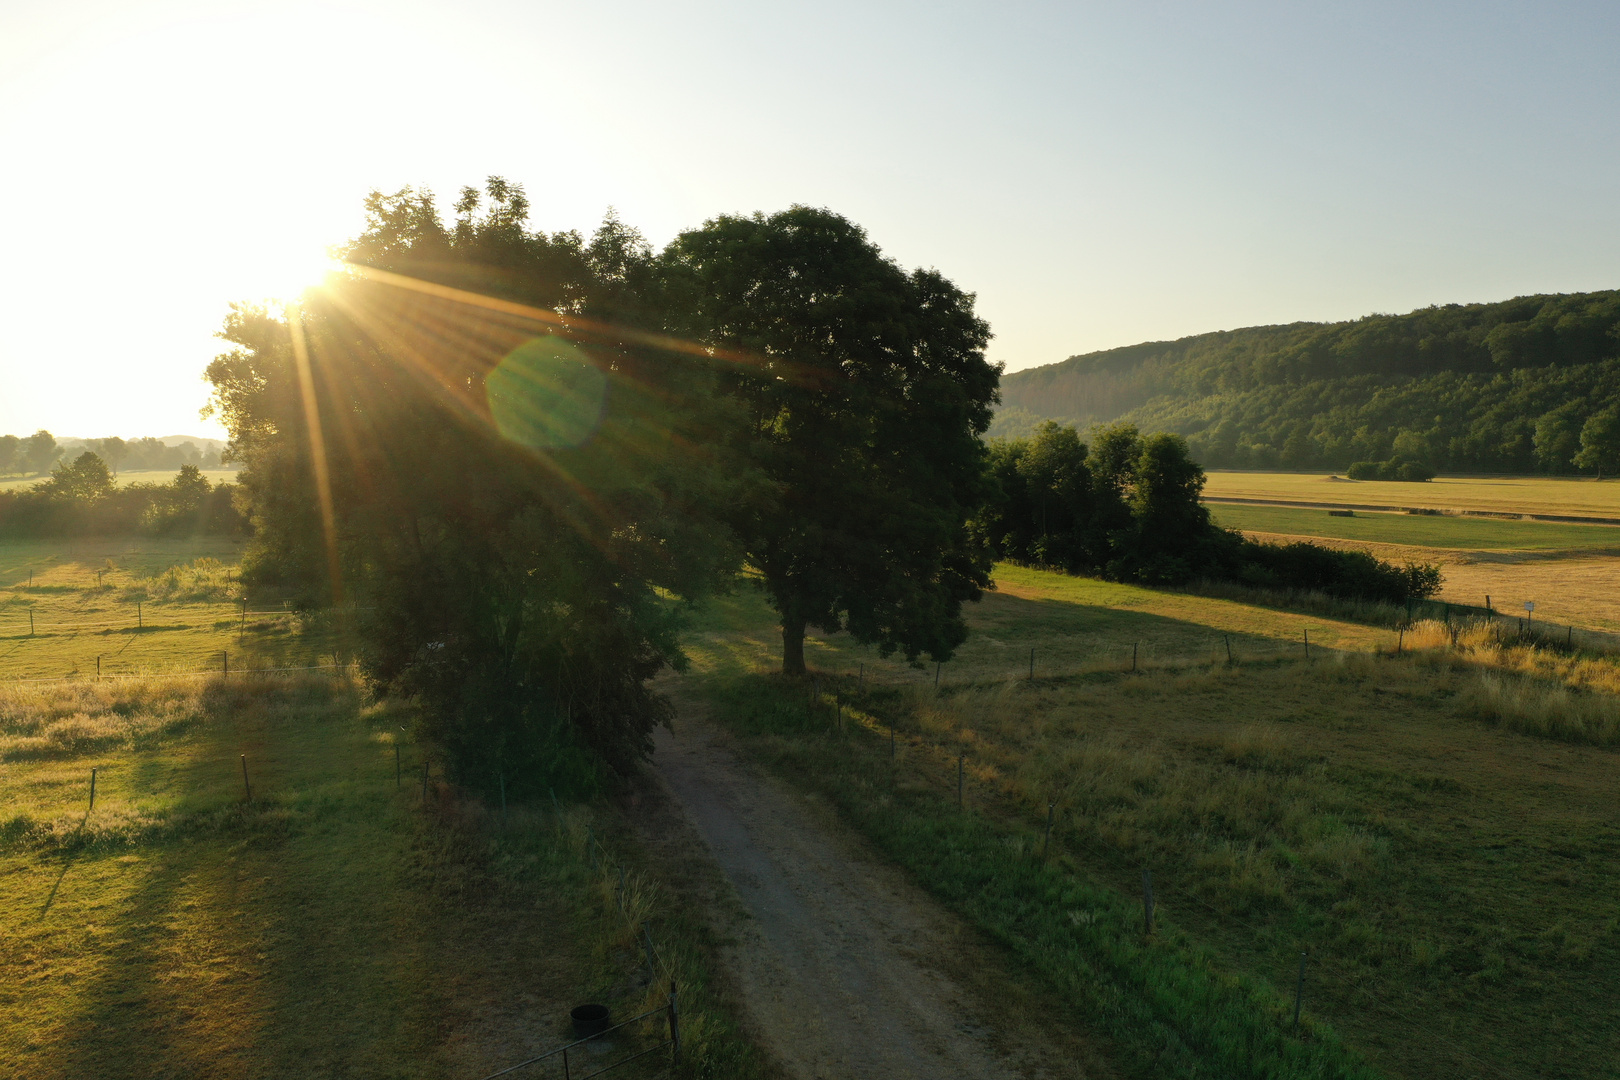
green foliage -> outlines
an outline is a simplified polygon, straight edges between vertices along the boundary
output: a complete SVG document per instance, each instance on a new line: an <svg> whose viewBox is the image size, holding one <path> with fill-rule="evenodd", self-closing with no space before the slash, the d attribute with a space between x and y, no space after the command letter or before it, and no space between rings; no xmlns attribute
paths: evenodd
<svg viewBox="0 0 1620 1080"><path fill-rule="evenodd" d="M170 484L132 484L121 488L115 487L109 470L96 454L86 451L70 462L59 463L48 480L23 489L0 491L0 536L30 538L123 535L169 536L239 536L247 524L234 507L234 484L211 485L194 465L183 466Z"/></svg>
<svg viewBox="0 0 1620 1080"><path fill-rule="evenodd" d="M989 445L989 496L971 529L998 559L1147 584L1181 584L1196 578L1236 582L1255 588L1319 592L1338 599L1394 603L1435 594L1441 582L1438 568L1427 565L1398 568L1362 552L1337 551L1306 543L1279 546L1260 544L1214 525L1201 499L1205 476L1178 435L1158 434L1144 438L1131 424L1116 424L1096 432L1090 454L1075 430L1047 421L1030 440L995 440Z"/></svg>
<svg viewBox="0 0 1620 1080"><path fill-rule="evenodd" d="M1349 478L1355 480L1369 480L1422 482L1432 480L1436 474L1433 469L1421 462L1402 458L1398 456L1387 461L1377 462L1357 462L1350 465L1346 473Z"/></svg>
<svg viewBox="0 0 1620 1080"><path fill-rule="evenodd" d="M1209 467L1343 470L1350 462L1387 460L1399 453L1437 469L1568 473L1574 465L1583 423L1620 393L1619 292L1597 293L1525 297L1501 303L1432 307L1400 316L1374 315L1353 322L1254 327L1077 356L1058 364L1014 373L1002 380L1003 409L993 433L1027 428L1031 414L1083 425L1117 419L1186 435L1194 458Z"/></svg>
<svg viewBox="0 0 1620 1080"><path fill-rule="evenodd" d="M38 475L46 472L63 452L50 432L41 429L31 436L21 438L11 435L0 436L0 475Z"/></svg>
<svg viewBox="0 0 1620 1080"><path fill-rule="evenodd" d="M883 652L948 659L966 635L959 608L988 585L988 562L966 542L962 524L979 498L984 450L978 438L988 426L999 370L983 359L989 328L973 311L973 299L933 270L905 271L881 253L860 228L834 213L800 206L770 216L720 217L678 237L662 257L673 327L736 359L727 387L748 409L748 453L768 482L737 507L730 521L783 621L784 671L802 673L804 629L845 630Z"/></svg>
<svg viewBox="0 0 1620 1080"><path fill-rule="evenodd" d="M1580 431L1580 450L1572 460L1577 468L1596 472L1600 477L1606 473L1612 475L1620 470L1620 409L1611 406L1587 418Z"/></svg>
<svg viewBox="0 0 1620 1080"><path fill-rule="evenodd" d="M646 681L664 667L680 667L680 603L730 580L738 562L728 532L714 513L751 474L727 448L736 416L716 393L710 358L642 344L655 321L651 253L639 236L610 218L588 245L577 234L528 232L522 189L493 178L483 194L464 190L453 228L440 224L431 195L410 191L370 198L368 228L346 253L351 262L477 295L458 299L358 277L310 298L299 317L311 368L312 400L302 392L291 324L263 310L237 308L222 335L237 347L209 366L215 404L229 428L256 534L244 564L249 582L279 581L299 591L305 603L354 603L364 669L378 685L422 700L422 733L446 752L451 778L486 795L532 796L593 787L609 772L624 772L650 750L650 732L670 711ZM331 524L324 522L318 464L329 477ZM596 388L591 409L577 408L580 388ZM561 422L553 408L564 398L572 403Z"/></svg>

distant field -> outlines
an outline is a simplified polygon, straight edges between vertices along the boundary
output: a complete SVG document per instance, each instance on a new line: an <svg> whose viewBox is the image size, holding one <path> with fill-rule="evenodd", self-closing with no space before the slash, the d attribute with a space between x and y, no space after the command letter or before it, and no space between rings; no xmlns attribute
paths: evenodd
<svg viewBox="0 0 1620 1080"><path fill-rule="evenodd" d="M123 471L114 478L121 487L136 483L167 483L173 480L178 470L153 470ZM201 472L212 483L234 482L238 470L230 469L208 469ZM25 478L0 479L0 490L11 489L31 486L47 478L36 476Z"/></svg>
<svg viewBox="0 0 1620 1080"><path fill-rule="evenodd" d="M95 675L98 655L103 675L218 669L229 651L231 667L306 665L330 661L334 643L331 634L283 611L279 596L249 595L247 619L242 619L242 587L233 579L240 545L221 539L181 541L146 538L95 538L77 541L16 541L0 543L0 677L40 678Z"/></svg>
<svg viewBox="0 0 1620 1080"><path fill-rule="evenodd" d="M1530 550L1534 551L1620 549L1620 527L1374 512L1360 512L1354 517L1332 517L1323 509L1209 503L1212 515L1219 525L1240 530L1460 550Z"/></svg>
<svg viewBox="0 0 1620 1080"><path fill-rule="evenodd" d="M1204 494L1217 497L1295 500L1496 512L1546 514L1620 518L1620 482L1570 478L1440 478L1423 483L1329 480L1326 473L1263 473L1212 471L1208 475Z"/></svg>

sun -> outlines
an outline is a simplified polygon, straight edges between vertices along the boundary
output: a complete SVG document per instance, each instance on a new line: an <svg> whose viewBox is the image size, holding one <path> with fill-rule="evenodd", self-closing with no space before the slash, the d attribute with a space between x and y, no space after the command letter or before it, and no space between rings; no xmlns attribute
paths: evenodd
<svg viewBox="0 0 1620 1080"><path fill-rule="evenodd" d="M324 285L332 275L341 272L344 263L318 247L308 248L289 247L285 249L263 249L241 253L230 276L233 294L244 300L282 304L297 300L310 290Z"/></svg>

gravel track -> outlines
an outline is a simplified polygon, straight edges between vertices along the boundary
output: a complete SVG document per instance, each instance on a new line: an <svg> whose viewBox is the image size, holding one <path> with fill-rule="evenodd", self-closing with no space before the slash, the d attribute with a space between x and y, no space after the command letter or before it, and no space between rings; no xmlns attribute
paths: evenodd
<svg viewBox="0 0 1620 1080"><path fill-rule="evenodd" d="M1066 1018L1058 1018L995 948L936 903L834 819L830 812L743 760L693 702L683 702L676 734L658 731L654 772L679 813L657 815L665 858L712 860L712 896L692 898L705 905L725 941L723 965L741 1000L750 1032L790 1077L824 1079L1081 1078L1106 1072Z"/></svg>

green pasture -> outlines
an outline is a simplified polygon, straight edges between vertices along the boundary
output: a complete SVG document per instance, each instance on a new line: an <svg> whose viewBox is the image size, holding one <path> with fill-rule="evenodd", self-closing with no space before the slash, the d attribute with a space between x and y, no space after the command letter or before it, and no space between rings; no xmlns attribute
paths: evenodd
<svg viewBox="0 0 1620 1080"><path fill-rule="evenodd" d="M1215 521L1224 527L1250 531L1457 550L1528 550L1539 551L1620 549L1620 527L1464 517L1357 511L1353 517L1336 517L1317 509L1212 503L1207 505Z"/></svg>
<svg viewBox="0 0 1620 1080"><path fill-rule="evenodd" d="M434 770L424 798L421 749L402 734L409 712L366 703L360 688L343 678L299 676L221 681L169 680L0 686L0 926L0 1055L6 1076L42 1080L191 1078L209 1076L475 1079L572 1040L566 1011L582 1001L601 1000L624 1018L663 1002L671 976L681 980L693 1062L752 1076L738 1040L707 1005L702 962L689 933L631 861L623 904L616 901L624 828L588 808L514 807L503 826L497 812L458 799ZM647 925L662 957L649 974L642 957ZM586 851L592 832L621 853L614 861ZM664 1063L654 1056L621 1072L647 1078ZM627 1030L619 1052L657 1034ZM88 806L91 769L97 769L95 808Z"/></svg>
<svg viewBox="0 0 1620 1080"><path fill-rule="evenodd" d="M1373 655L1380 632L1232 603L998 567L1001 591L968 611L974 637L934 689L932 669L912 673L834 635L808 649L820 698L780 676L776 621L757 597L743 593L702 610L693 632L693 683L758 761L829 802L940 898L1019 955L1147 1076L1316 1077L1379 1074L1416 1080L1620 1076L1620 928L1612 888L1620 863L1620 754L1517 732L1484 705L1508 681L1553 699L1567 691L1553 673L1516 672L1448 650L1438 629L1418 653ZM1294 641L1303 622L1340 647L1307 663ZM1152 869L1158 929L1142 940L1142 868ZM1303 1039L1290 1026L1300 952L1307 952ZM1151 642L1155 663L1129 673L1127 640ZM1236 663L1208 655L1210 637L1231 636ZM962 762L966 810L956 808L958 762ZM1590 679L1583 696L1619 702ZM1037 647L1036 678L1016 668Z"/></svg>
<svg viewBox="0 0 1620 1080"><path fill-rule="evenodd" d="M995 570L996 589L965 609L972 634L939 673L942 685L1009 679L1029 675L1031 649L1038 678L1130 668L1134 651L1137 666L1202 664L1226 660L1228 644L1237 659L1266 659L1302 655L1307 635L1312 647L1366 652L1395 643L1395 632L1354 622L1256 606L1231 600L1189 595L999 564ZM710 673L737 672L780 665L781 635L762 593L744 583L731 595L706 602L686 646L698 669ZM845 636L812 633L806 637L806 663L829 674L859 674L891 683L933 684L935 665L910 666L900 654L887 658Z"/></svg>
<svg viewBox="0 0 1620 1080"><path fill-rule="evenodd" d="M224 539L90 538L73 541L7 541L0 544L0 677L52 678L96 675L98 656L103 676L222 669L228 661L233 670L331 663L339 640L328 619L299 617L286 610L283 596L267 589L248 594L244 619L244 591L235 576L241 545Z"/></svg>

